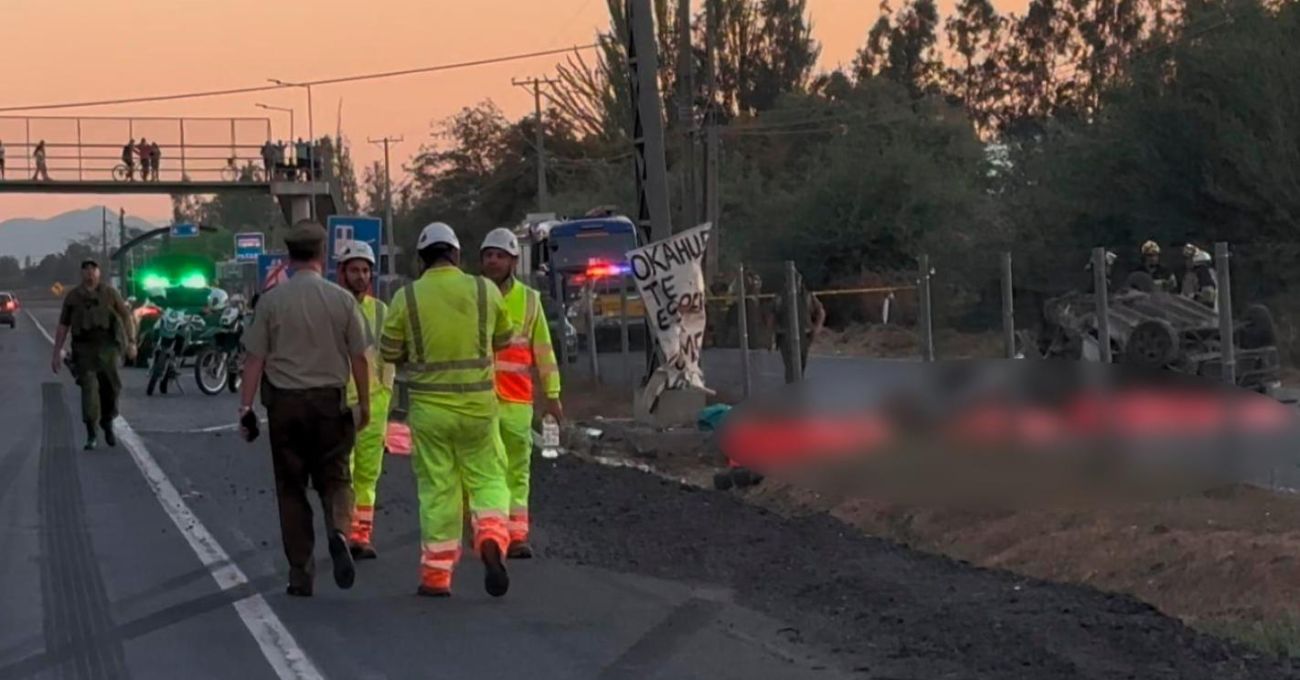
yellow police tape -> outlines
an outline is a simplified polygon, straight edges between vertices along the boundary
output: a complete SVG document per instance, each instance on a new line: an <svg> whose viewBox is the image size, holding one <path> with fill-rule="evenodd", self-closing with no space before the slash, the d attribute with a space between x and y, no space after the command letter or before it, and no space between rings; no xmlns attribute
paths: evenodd
<svg viewBox="0 0 1300 680"><path fill-rule="evenodd" d="M859 294L880 293L912 290L916 290L916 286L895 286L893 287L875 287L818 291L813 291L812 296L819 297ZM733 294L723 296L711 296L706 299L711 302L716 301L729 302L739 298ZM774 299L778 294L770 293L755 295L745 295L749 299Z"/></svg>

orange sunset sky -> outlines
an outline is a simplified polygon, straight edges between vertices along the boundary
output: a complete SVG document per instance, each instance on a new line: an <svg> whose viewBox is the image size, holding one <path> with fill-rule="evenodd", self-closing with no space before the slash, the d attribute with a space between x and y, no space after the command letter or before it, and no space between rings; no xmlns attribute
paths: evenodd
<svg viewBox="0 0 1300 680"><path fill-rule="evenodd" d="M4 66L0 71L0 107L139 96L262 85L271 77L292 81L434 65L590 42L595 31L608 27L605 0L177 0L1 0L0 22L4 27ZM550 74L560 57L543 57L527 61L366 82L313 87L316 134L335 131L342 101L342 133L351 140L358 168L382 157L382 151L365 140L393 134L406 137L394 150L394 170L427 138L431 123L480 100L491 99L510 117L531 111L531 95L511 85L511 78ZM138 116L232 116L269 117L276 137L289 137L287 114L255 108L256 103L297 108L297 134L307 136L306 93L300 88L245 95L33 113L29 115ZM878 11L878 0L808 0L815 38L822 44L821 69L850 63ZM0 194L0 219L48 216L102 202L148 219L166 221L171 209L165 197ZM0 139L12 145L22 123L0 120ZM9 148L10 177L22 167L23 149ZM1002 0L1000 7L1021 10L1021 0Z"/></svg>

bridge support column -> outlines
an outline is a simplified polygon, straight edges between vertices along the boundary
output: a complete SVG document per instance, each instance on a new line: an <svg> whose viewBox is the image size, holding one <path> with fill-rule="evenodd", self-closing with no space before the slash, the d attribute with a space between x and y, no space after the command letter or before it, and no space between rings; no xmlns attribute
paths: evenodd
<svg viewBox="0 0 1300 680"><path fill-rule="evenodd" d="M307 220L311 219L311 196L285 196L280 199L289 201L290 215L290 225L294 224L301 220Z"/></svg>

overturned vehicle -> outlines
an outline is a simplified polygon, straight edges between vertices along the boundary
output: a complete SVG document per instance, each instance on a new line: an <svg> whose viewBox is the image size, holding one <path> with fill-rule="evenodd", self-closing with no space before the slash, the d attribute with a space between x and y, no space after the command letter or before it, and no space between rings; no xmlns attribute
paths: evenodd
<svg viewBox="0 0 1300 680"><path fill-rule="evenodd" d="M1218 380L1222 375L1222 359L1218 313L1211 307L1175 294L1153 290L1149 278L1136 273L1124 287L1111 293L1108 300L1108 325L1113 362L1159 368ZM1036 338L1022 335L1022 351L1025 356L1100 361L1095 294L1074 292L1045 301L1042 324ZM1276 329L1270 312L1264 305L1254 304L1234 321L1235 373L1237 386L1267 394L1280 387L1280 360L1276 342Z"/></svg>

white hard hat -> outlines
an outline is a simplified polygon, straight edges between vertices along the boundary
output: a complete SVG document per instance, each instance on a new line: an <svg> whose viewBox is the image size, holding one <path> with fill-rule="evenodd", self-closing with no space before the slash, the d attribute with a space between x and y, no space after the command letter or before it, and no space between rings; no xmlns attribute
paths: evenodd
<svg viewBox="0 0 1300 680"><path fill-rule="evenodd" d="M489 232L484 239L480 251L490 248L496 248L504 251L514 257L519 257L519 249L518 240L512 231L506 228L496 228Z"/></svg>
<svg viewBox="0 0 1300 680"><path fill-rule="evenodd" d="M1193 263L1197 264L1208 263L1212 261L1211 255L1206 251L1198 249L1192 258Z"/></svg>
<svg viewBox="0 0 1300 680"><path fill-rule="evenodd" d="M449 225L439 222L433 222L423 228L417 242L417 250L422 250L432 245L441 244L449 245L460 251L460 243L454 231Z"/></svg>
<svg viewBox="0 0 1300 680"><path fill-rule="evenodd" d="M338 259L340 265L354 259L363 259L370 263L372 267L376 265L376 259L372 248L367 242L361 241L350 241L344 248L342 253Z"/></svg>

